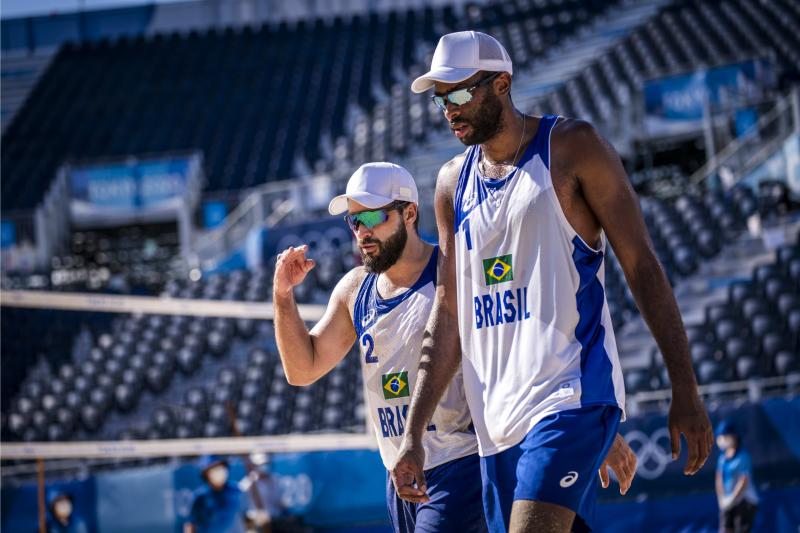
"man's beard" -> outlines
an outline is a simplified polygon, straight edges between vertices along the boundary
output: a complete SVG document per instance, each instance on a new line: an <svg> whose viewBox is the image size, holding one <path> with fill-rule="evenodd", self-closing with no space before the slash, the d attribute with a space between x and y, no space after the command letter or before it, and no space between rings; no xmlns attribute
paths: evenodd
<svg viewBox="0 0 800 533"><path fill-rule="evenodd" d="M407 239L407 230L402 223L397 231L384 241L380 241L376 239L365 239L361 244L377 244L377 249L375 254L371 256L361 251L361 255L364 266L369 272L379 274L384 272L394 265L400 257L405 247Z"/></svg>
<svg viewBox="0 0 800 533"><path fill-rule="evenodd" d="M500 100L495 94L488 93L482 104L477 109L474 117L468 120L462 119L453 122L454 125L465 123L471 126L472 132L469 134L459 139L464 145L469 146L485 143L501 132L503 128L502 117L502 106Z"/></svg>

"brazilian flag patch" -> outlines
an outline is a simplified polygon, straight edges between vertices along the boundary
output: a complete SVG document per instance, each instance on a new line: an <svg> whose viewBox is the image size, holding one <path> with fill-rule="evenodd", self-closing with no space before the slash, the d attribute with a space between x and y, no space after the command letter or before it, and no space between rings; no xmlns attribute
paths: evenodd
<svg viewBox="0 0 800 533"><path fill-rule="evenodd" d="M398 398L410 396L407 371L402 372L386 374L382 376L382 385L384 398L388 400Z"/></svg>
<svg viewBox="0 0 800 533"><path fill-rule="evenodd" d="M508 254L483 260L483 265L486 285L489 286L496 284L513 280L512 254Z"/></svg>

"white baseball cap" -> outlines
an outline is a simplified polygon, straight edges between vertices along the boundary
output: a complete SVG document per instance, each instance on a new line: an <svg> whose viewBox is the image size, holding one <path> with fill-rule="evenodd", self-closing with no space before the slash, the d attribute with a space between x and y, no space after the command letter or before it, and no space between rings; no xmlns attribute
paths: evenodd
<svg viewBox="0 0 800 533"><path fill-rule="evenodd" d="M441 37L434 52L430 71L416 79L411 86L411 90L416 93L421 93L433 87L435 81L450 83L457 83L469 78L479 71L506 72L513 74L512 61L507 51L495 38L483 33L474 31L464 31L447 34Z"/></svg>
<svg viewBox="0 0 800 533"><path fill-rule="evenodd" d="M348 211L347 199L351 199L371 209L382 207L398 200L418 204L418 191L412 175L404 168L396 164L385 162L373 162L362 165L349 179L345 193L332 199L328 209L330 214L335 215Z"/></svg>

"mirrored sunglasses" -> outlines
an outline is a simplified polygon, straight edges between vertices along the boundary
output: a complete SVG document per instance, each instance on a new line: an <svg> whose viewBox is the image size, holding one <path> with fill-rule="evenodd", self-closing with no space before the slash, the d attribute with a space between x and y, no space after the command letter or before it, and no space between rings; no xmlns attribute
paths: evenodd
<svg viewBox="0 0 800 533"><path fill-rule="evenodd" d="M473 97L473 91L482 85L492 80L500 74L500 72L497 72L479 81L474 86L454 90L442 95L433 95L432 99L439 109L443 111L446 110L447 104L448 101L456 106L461 106L471 101Z"/></svg>

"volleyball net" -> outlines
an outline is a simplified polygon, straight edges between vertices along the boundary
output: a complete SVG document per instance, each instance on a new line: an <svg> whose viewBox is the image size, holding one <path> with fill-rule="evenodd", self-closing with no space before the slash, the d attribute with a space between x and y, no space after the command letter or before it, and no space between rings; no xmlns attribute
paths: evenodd
<svg viewBox="0 0 800 533"><path fill-rule="evenodd" d="M357 357L350 354L327 376L310 387L291 387L286 381L274 342L274 306L268 302L39 291L0 291L1 311L17 315L17 320L39 322L32 328L47 336L52 313L100 313L113 318L82 342L75 342L67 358L25 378L4 410L4 439L0 453L6 473L25 472L24 463L36 460L69 460L116 461L135 458L186 457L211 454L236 455L367 449L376 448L375 437L365 422L362 387ZM300 316L308 323L317 322L324 312L324 305L299 304ZM32 357L17 348L3 354L4 366L11 357Z"/></svg>

